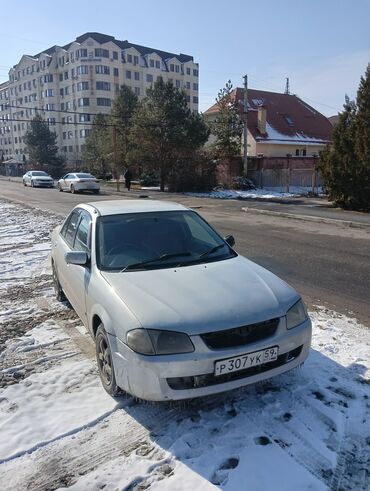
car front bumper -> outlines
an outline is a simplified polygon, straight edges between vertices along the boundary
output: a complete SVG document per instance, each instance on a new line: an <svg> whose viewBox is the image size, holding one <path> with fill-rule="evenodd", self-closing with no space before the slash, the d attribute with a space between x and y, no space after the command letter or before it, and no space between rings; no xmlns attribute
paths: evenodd
<svg viewBox="0 0 370 491"><path fill-rule="evenodd" d="M37 187L54 187L54 182L52 181L33 181L34 186Z"/></svg>
<svg viewBox="0 0 370 491"><path fill-rule="evenodd" d="M176 400L194 398L222 392L258 382L286 372L302 364L308 356L312 335L311 323L309 319L300 325L290 330L286 329L285 317L282 317L276 334L266 339L246 345L232 348L212 350L207 347L199 336L190 336L195 347L195 352L185 354L154 356L146 356L135 353L115 336L109 335L117 383L125 391L140 398L153 401ZM279 347L278 360L241 371L219 376L214 375L215 362L232 357L269 348L275 346Z"/></svg>

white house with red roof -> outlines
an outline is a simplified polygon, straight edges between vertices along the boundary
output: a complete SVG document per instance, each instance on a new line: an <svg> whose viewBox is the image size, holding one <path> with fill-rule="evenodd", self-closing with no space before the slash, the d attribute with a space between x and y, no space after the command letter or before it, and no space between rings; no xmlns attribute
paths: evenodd
<svg viewBox="0 0 370 491"><path fill-rule="evenodd" d="M326 117L295 95L248 89L248 111L247 115L248 137L248 156L285 157L289 154L293 156L315 156L331 142L332 125ZM232 98L240 113L241 118L244 118L244 88L235 88L232 93ZM216 120L218 112L217 102L204 113L205 120L211 122ZM212 134L210 140L212 143Z"/></svg>

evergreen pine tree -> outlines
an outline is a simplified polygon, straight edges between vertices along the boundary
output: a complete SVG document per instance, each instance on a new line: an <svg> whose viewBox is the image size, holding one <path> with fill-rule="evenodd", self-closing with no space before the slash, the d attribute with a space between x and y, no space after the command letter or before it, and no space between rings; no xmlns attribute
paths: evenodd
<svg viewBox="0 0 370 491"><path fill-rule="evenodd" d="M58 148L56 144L57 136L55 132L50 131L48 123L44 120L40 114L36 114L30 124L30 128L25 135L24 140L31 162L47 172L56 178L61 176L63 174L64 162L64 157L58 155Z"/></svg>
<svg viewBox="0 0 370 491"><path fill-rule="evenodd" d="M368 67L365 77L362 77L357 97L357 104L346 96L344 107L344 111L340 113L338 123L333 129L332 146L321 152L321 159L319 167L323 177L330 199L340 206L351 209L370 209L370 78L370 71Z"/></svg>
<svg viewBox="0 0 370 491"><path fill-rule="evenodd" d="M241 138L243 130L243 123L240 117L238 109L232 97L233 86L230 80L226 83L225 87L220 90L216 99L218 110L216 120L211 125L211 131L217 137L214 146L216 157L226 159L230 159L241 155Z"/></svg>

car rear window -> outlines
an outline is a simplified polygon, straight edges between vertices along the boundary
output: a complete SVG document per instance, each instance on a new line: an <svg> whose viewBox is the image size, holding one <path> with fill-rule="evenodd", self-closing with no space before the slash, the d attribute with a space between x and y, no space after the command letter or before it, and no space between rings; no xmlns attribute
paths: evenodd
<svg viewBox="0 0 370 491"><path fill-rule="evenodd" d="M94 176L90 175L92 174L86 173L76 173L75 175L79 178L94 178Z"/></svg>

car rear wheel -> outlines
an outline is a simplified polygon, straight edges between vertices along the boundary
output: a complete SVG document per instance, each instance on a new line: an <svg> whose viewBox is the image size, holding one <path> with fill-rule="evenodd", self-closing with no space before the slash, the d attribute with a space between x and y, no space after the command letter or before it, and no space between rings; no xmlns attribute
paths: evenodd
<svg viewBox="0 0 370 491"><path fill-rule="evenodd" d="M113 397L117 396L120 392L120 390L116 383L114 368L111 350L109 344L108 337L102 323L98 328L95 340L96 344L96 355L100 378L103 386L107 393Z"/></svg>
<svg viewBox="0 0 370 491"><path fill-rule="evenodd" d="M66 299L65 295L59 281L56 268L53 261L52 266L52 270L53 284L56 297L57 300L61 302L65 301Z"/></svg>
<svg viewBox="0 0 370 491"><path fill-rule="evenodd" d="M94 195L95 194L99 194L100 190L98 189L94 189L96 190L93 190Z"/></svg>

